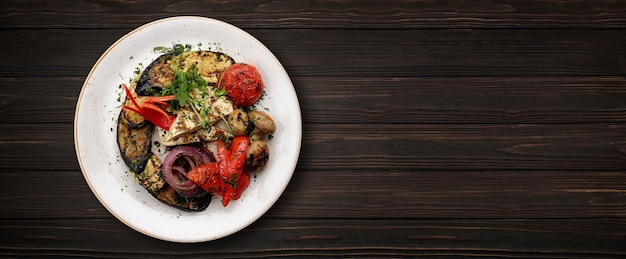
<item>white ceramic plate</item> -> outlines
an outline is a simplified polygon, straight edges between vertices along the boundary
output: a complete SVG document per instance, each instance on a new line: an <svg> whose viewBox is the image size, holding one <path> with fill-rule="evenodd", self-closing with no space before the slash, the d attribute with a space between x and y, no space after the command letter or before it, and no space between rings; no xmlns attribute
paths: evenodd
<svg viewBox="0 0 626 259"><path fill-rule="evenodd" d="M87 77L80 93L75 114L74 130L75 146L81 169L90 188L103 205L117 218L130 227L142 233L159 239L177 242L199 242L217 239L239 231L252 223L264 214L278 199L286 187L295 169L299 154L302 134L300 109L295 91L288 75L276 57L259 41L239 28L217 20L200 17L173 17L152 22L138 28L119 39L99 58ZM271 152L267 167L254 178L240 199L233 201L226 207L222 206L219 198L214 198L207 210L200 212L185 212L161 203L136 183L120 156L116 140L116 121L121 105L119 84L128 83L141 63L145 67L160 54L152 50L158 46L171 47L174 43L191 44L195 48L217 50L230 55L237 61L255 65L264 78L266 95L260 102L260 107L266 108L277 124L277 130L268 142Z"/></svg>

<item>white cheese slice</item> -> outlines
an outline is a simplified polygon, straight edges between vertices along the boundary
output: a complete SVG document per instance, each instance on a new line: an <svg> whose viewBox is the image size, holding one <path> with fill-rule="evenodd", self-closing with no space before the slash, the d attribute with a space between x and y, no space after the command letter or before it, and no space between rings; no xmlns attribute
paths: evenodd
<svg viewBox="0 0 626 259"><path fill-rule="evenodd" d="M219 139L223 139L231 136L231 134L224 130L216 126L211 126L207 128L201 128L195 131L178 137L173 139L167 140L162 140L160 144L167 146L171 146L202 142L215 141Z"/></svg>
<svg viewBox="0 0 626 259"><path fill-rule="evenodd" d="M201 128L202 124L200 120L193 111L185 110L186 109L181 109L169 130L162 139L164 141L169 141L173 139L177 138L182 135L195 131Z"/></svg>

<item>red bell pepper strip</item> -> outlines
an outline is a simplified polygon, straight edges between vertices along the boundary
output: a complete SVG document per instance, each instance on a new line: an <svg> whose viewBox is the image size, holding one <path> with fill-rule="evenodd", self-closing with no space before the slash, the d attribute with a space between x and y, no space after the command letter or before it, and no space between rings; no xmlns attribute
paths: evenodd
<svg viewBox="0 0 626 259"><path fill-rule="evenodd" d="M187 173L186 177L207 192L212 193L221 193L222 183L219 173L219 167L217 162L214 162L202 165L201 165L193 169Z"/></svg>
<svg viewBox="0 0 626 259"><path fill-rule="evenodd" d="M227 207L234 191L234 187L231 183L231 163L230 158L231 150L229 150L227 144L222 141L218 141L216 145L217 157L218 162L219 166L219 172L222 184L222 192L220 193L222 197L222 205Z"/></svg>
<svg viewBox="0 0 626 259"><path fill-rule="evenodd" d="M230 152L227 145L224 141L220 140L216 142L216 147L218 166L219 164L220 177L223 179L227 179L227 176L228 170L227 170L229 162Z"/></svg>
<svg viewBox="0 0 626 259"><path fill-rule="evenodd" d="M131 101L135 107L124 105L123 108L133 111L139 114L155 125L166 130L169 130L175 118L175 116L167 114L164 109L170 106L165 102L174 99L174 95L166 96L154 97L150 97L146 98L142 105L139 105L126 85L125 83L123 86L127 96Z"/></svg>
<svg viewBox="0 0 626 259"><path fill-rule="evenodd" d="M246 188L249 183L249 175L242 176L245 164L246 153L249 145L249 138L245 136L236 136L231 143L230 150L226 150L226 144L220 141L217 145L218 161L223 161L220 165L220 175L224 184L222 187L222 202L223 206L227 206L230 200L239 198L244 189ZM247 179L243 179L247 176Z"/></svg>
<svg viewBox="0 0 626 259"><path fill-rule="evenodd" d="M144 102L142 108L143 116L154 124L166 130L169 130L175 118L175 116L167 114L164 110L153 104Z"/></svg>
<svg viewBox="0 0 626 259"><path fill-rule="evenodd" d="M213 162L198 166L187 173L186 177L207 192L222 196L222 202L223 206L227 206L231 200L239 199L244 191L250 183L250 175L245 170L245 158L250 141L248 137L242 136L238 136L233 139L229 149L227 144L223 141L217 141L216 145L217 157L217 162Z"/></svg>
<svg viewBox="0 0 626 259"><path fill-rule="evenodd" d="M157 105L164 109L165 109L169 107L169 104L165 102L175 99L174 98L174 95L171 95L167 96L155 96L147 97L145 102L155 104L159 104Z"/></svg>
<svg viewBox="0 0 626 259"><path fill-rule="evenodd" d="M250 176L249 173L244 171L245 172L242 172L238 179L238 182L234 192L231 198L231 199L236 200L240 198L242 193L246 189L249 184L250 180Z"/></svg>
<svg viewBox="0 0 626 259"><path fill-rule="evenodd" d="M230 199L229 197L225 199L232 191L232 186L228 182L230 170L229 171L230 160L229 162L230 155L230 151L227 145L224 141L220 140L216 144L216 148L218 168L221 181L221 192L218 194L222 196L222 202L223 206L227 206L228 202Z"/></svg>
<svg viewBox="0 0 626 259"><path fill-rule="evenodd" d="M235 136L231 143L231 160L230 160L233 164L233 169L238 171L236 173L241 173L245 165L246 155L250 140L247 136Z"/></svg>
<svg viewBox="0 0 626 259"><path fill-rule="evenodd" d="M123 87L125 91L127 96L131 101L134 105L136 107L139 109L140 107L136 100L134 98L131 92L126 85L127 84L123 84Z"/></svg>

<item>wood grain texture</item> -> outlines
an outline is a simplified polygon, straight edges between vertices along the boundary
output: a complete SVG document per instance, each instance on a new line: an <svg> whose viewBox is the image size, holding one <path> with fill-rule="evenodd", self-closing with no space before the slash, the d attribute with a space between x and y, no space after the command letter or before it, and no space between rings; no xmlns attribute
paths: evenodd
<svg viewBox="0 0 626 259"><path fill-rule="evenodd" d="M505 124L530 123L534 124L545 123L549 124L572 123L624 123L626 108L626 82L623 77L571 77L417 77L399 78L371 77L340 78L334 77L293 77L292 80L296 88L305 122L314 124L329 123L382 124L386 123L403 124L426 124L433 123L458 124L462 123L481 124L501 123Z"/></svg>
<svg viewBox="0 0 626 259"><path fill-rule="evenodd" d="M626 128L624 124L557 124L553 125L533 124L502 125L498 124L473 125L467 124L374 124L365 126L361 124L338 124L334 125L304 124L302 145L298 168L302 170L528 170L536 169L555 170L622 170L626 164L626 137L623 133ZM0 170L78 170L78 164L74 149L71 124L57 124L27 125L0 125L0 131L10 133L0 136ZM32 163L32 158L37 158L39 163Z"/></svg>
<svg viewBox="0 0 626 259"><path fill-rule="evenodd" d="M453 77L412 77L408 78L364 77L351 78L320 76L293 76L292 80L297 92L304 122L308 124L388 124L493 124L497 123L512 124L541 124L625 123L626 117L626 78L617 76L611 77ZM73 123L77 99L86 76L74 77L0 77L0 123L30 124L53 123ZM110 84L115 87L116 82Z"/></svg>
<svg viewBox="0 0 626 259"><path fill-rule="evenodd" d="M510 0L452 1L343 1L260 1L217 1L213 0L193 1L69 1L3 1L0 5L0 26L7 28L130 28L137 27L149 21L172 16L191 15L210 17L226 21L244 28L371 28L397 29L416 28L422 29L480 28L626 28L626 5L625 1L593 0L563 2L554 0L514 1Z"/></svg>
<svg viewBox="0 0 626 259"><path fill-rule="evenodd" d="M283 0L181 1L13 0L0 3L0 110L0 257L64 257L133 258L181 257L210 258L306 257L319 258L446 257L517 258L626 258L626 187L626 100L626 0L581 0L375 1L331 0L327 1ZM281 61L292 80L300 101L303 123L303 141L298 164L288 187L274 206L256 222L238 233L215 241L196 244L178 244L153 239L129 228L110 214L92 193L80 170L73 144L74 110L84 81L93 65L112 43L138 26L157 19L178 15L197 15L219 19L241 27L264 43Z"/></svg>
<svg viewBox="0 0 626 259"><path fill-rule="evenodd" d="M355 125L344 124L331 126L317 125L305 125L302 148L301 167L308 169L381 169L390 168L407 170L426 169L471 169L475 170L494 169L546 169L593 170L600 168L611 170L622 170L626 164L624 158L624 125L585 124L581 125L524 125L468 125L464 124L430 125Z"/></svg>
<svg viewBox="0 0 626 259"><path fill-rule="evenodd" d="M457 171L429 170L413 171L381 170L342 170L310 171L297 169L283 195L264 217L274 219L325 219L331 217L337 219L501 219L572 219L623 218L626 214L626 192L623 187L624 172L608 171L521 170ZM80 171L17 171L5 170L0 179L6 186L0 190L0 219L85 219L108 219L112 217L91 192ZM132 196L141 199L154 199L146 193L138 193ZM111 192L123 192L128 190L116 189Z"/></svg>
<svg viewBox="0 0 626 259"><path fill-rule="evenodd" d="M60 257L105 257L114 258L193 257L238 258L261 257L357 257L361 258L402 257L456 257L460 256L490 258L514 257L519 258L602 258L626 256L623 246L624 233L620 230L626 228L626 223L622 220L515 220L337 220L261 219L249 227L231 236L211 242L192 244L179 244L155 240L132 230L115 219L97 220L8 220L0 221L0 243L0 256Z"/></svg>
<svg viewBox="0 0 626 259"><path fill-rule="evenodd" d="M290 76L375 77L489 77L515 76L520 77L549 76L622 76L626 70L626 32L622 30L320 30L267 30L249 30L278 57ZM36 76L86 76L102 53L114 42L130 30L77 30L61 29L39 30L11 30L0 30L0 37L7 40L0 47L0 52L5 53L0 61L0 77L17 77L34 76L28 68L32 66L37 67ZM75 42L76 37L84 40Z"/></svg>

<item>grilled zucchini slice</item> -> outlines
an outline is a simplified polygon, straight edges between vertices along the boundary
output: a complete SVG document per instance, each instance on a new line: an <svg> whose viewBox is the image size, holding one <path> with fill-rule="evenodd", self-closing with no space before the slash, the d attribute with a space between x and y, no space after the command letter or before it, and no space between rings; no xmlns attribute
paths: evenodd
<svg viewBox="0 0 626 259"><path fill-rule="evenodd" d="M156 154L152 153L152 154L148 160L144 169L141 173L135 174L135 178L140 185L150 192L155 192L163 188L166 184L165 179L162 173L161 168L162 163Z"/></svg>
<svg viewBox="0 0 626 259"><path fill-rule="evenodd" d="M218 52L199 50L201 51L194 51L186 52L174 57L171 61L171 69L175 71L177 70L186 71L196 65L199 74L206 80L208 84L216 84L218 80L218 76L225 70L235 63L235 60L230 56L220 52Z"/></svg>

